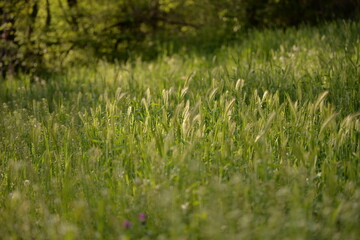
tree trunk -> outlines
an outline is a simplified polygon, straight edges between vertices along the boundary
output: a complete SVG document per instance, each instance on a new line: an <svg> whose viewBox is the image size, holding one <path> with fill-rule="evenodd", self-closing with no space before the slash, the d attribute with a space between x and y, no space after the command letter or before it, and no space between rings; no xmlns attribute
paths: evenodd
<svg viewBox="0 0 360 240"><path fill-rule="evenodd" d="M78 18L77 9L78 4L77 0L67 0L68 6L70 10L70 23L72 26L74 30L78 30L79 26L78 25L78 21L77 16Z"/></svg>
<svg viewBox="0 0 360 240"><path fill-rule="evenodd" d="M32 7L32 11L29 17L30 23L29 21L28 28L28 40L30 43L31 39L31 38L33 31L34 26L38 12L39 8L38 10L38 1L36 0L35 1Z"/></svg>
<svg viewBox="0 0 360 240"><path fill-rule="evenodd" d="M46 14L47 12L46 19L45 27L47 30L50 26L51 24L51 16L50 5L49 0L46 0Z"/></svg>

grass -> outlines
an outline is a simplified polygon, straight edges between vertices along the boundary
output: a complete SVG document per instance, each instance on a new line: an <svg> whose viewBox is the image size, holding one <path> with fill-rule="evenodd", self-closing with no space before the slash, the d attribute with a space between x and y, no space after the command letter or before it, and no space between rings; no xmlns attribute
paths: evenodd
<svg viewBox="0 0 360 240"><path fill-rule="evenodd" d="M74 67L65 74L31 84L27 76L0 84L0 235L2 239L360 239L360 233L360 82L360 24L356 22L333 22L316 28L303 26L299 29L251 31L232 46L224 46L211 54L181 53L170 56L162 56L151 62L137 60L121 65L100 62L96 67ZM146 215L146 223L137 217L142 213Z"/></svg>

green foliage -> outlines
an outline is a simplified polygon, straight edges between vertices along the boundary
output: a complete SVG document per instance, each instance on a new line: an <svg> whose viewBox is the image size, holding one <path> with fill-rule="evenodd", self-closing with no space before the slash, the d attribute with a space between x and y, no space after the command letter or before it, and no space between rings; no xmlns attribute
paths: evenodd
<svg viewBox="0 0 360 240"><path fill-rule="evenodd" d="M360 24L356 22L335 22L317 28L303 27L299 29L252 31L237 44L220 48L214 53L203 54L185 50L174 56L163 55L153 61L145 62L139 59L122 64L111 64L105 61L91 67L74 66L63 75L57 75L31 83L29 75L21 75L19 81L7 81L0 83L0 233L1 239L261 239L360 239L360 139L359 98ZM141 213L146 213L146 224L137 217Z"/></svg>
<svg viewBox="0 0 360 240"><path fill-rule="evenodd" d="M213 48L212 43L220 39L224 42L252 27L285 27L297 25L301 23L312 23L337 17L344 18L354 18L358 12L359 0L294 0L221 0L204 0L200 1L186 0L134 0L130 1L108 0L33 0L29 1L21 0L5 0L0 3L0 34L1 38L0 47L0 70L4 79L8 73L12 75L21 72L36 76L46 70L57 71L76 62L87 64L90 59L105 59L109 61L119 60L123 61L140 56L144 59L153 59L162 54L165 45L186 42L194 43L198 46L207 43L211 43L206 49Z"/></svg>

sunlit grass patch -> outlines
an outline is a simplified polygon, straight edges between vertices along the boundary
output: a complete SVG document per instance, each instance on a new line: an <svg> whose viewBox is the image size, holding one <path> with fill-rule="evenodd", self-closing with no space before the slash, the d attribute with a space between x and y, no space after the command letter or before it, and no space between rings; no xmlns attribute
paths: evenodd
<svg viewBox="0 0 360 240"><path fill-rule="evenodd" d="M360 48L358 23L330 23L318 28L303 27L299 29L254 31L238 44L223 47L214 55L181 54L161 57L152 62L136 61L121 65L100 62L95 68L75 67L65 74L31 84L28 78L1 83L0 98L0 236L5 239L192 239L355 239L360 237L360 192L359 183L360 145L359 94L360 90L359 71Z"/></svg>

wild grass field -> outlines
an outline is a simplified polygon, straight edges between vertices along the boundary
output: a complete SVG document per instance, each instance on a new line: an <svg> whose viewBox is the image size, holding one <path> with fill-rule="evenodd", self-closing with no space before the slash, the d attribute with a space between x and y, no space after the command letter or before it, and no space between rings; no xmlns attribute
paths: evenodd
<svg viewBox="0 0 360 240"><path fill-rule="evenodd" d="M208 53L184 50L172 55L164 55L153 61L132 60L125 64L113 64L102 62L93 67L75 66L62 75L57 75L31 83L27 75L0 84L0 239L9 239L315 239L360 239L360 22L333 22L316 27L303 26L297 29L251 31L234 42Z"/></svg>

